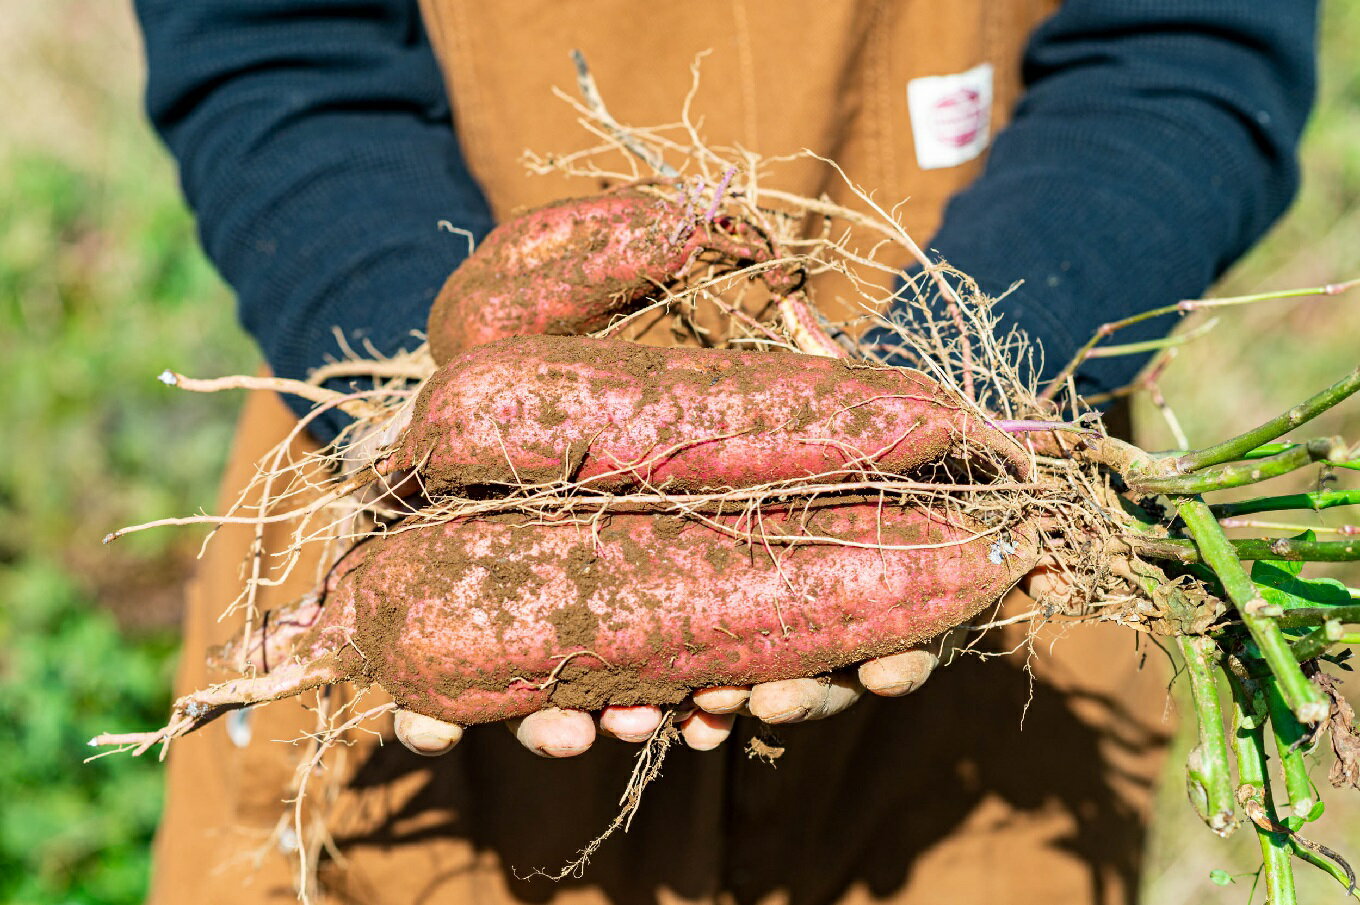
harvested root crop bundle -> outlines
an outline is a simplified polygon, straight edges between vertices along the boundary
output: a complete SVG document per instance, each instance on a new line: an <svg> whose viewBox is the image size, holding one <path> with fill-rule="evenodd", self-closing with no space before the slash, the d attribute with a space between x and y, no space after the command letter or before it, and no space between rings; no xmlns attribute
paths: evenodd
<svg viewBox="0 0 1360 905"><path fill-rule="evenodd" d="M321 609L313 602L266 623L249 641L252 661L269 674L190 695L177 703L173 735L188 732L231 707L297 694L311 687L343 680L378 683L404 708L463 725L520 717L552 705L596 709L610 704L679 703L693 688L810 676L911 647L969 618L1011 588L1037 559L1037 536L1031 525L989 530L956 514L872 503L850 503L763 514L688 520L618 513L599 524L535 524L514 516L452 521L368 539L337 566ZM241 662L228 650L222 660Z"/></svg>
<svg viewBox="0 0 1360 905"><path fill-rule="evenodd" d="M680 491L701 491L803 479L819 475L877 473L902 475L950 460L984 478L1006 473L1022 479L1029 471L1028 458L1018 444L925 374L798 354L648 347L621 341L545 336L504 340L469 351L437 372L423 388L408 430L379 471L419 468L426 487L437 494L479 485L578 481L593 490L614 491L652 484Z"/></svg>
<svg viewBox="0 0 1360 905"><path fill-rule="evenodd" d="M1360 369L1273 418L1212 446L1154 454L1111 437L1070 378L1089 356L1141 353L1157 343L1101 344L1117 329L1157 317L1272 297L1182 301L1105 325L1043 389L1034 384L1039 355L967 278L930 259L872 194L848 183L856 208L780 190L779 165L813 158L764 161L740 149L707 149L692 128L682 145L663 130L629 133L603 115L598 125L618 143L586 156L540 158L539 168L632 188L537 209L498 228L446 285L429 324L432 358L336 364L379 385L346 393L294 381L171 381L187 389L271 386L357 415L336 449L292 460L292 434L262 460L252 483L228 514L157 520L109 536L166 524L246 524L257 531L230 614L246 614L236 642L216 655L230 679L180 698L165 729L92 739L142 753L234 709L321 688L314 745L292 793L302 895L315 884L307 858L332 838L303 826L306 778L344 734L397 707L466 726L544 710L657 703L675 720L693 689L815 676L919 645L994 603L1042 557L1048 580L1032 610L985 625L1110 622L1171 640L1184 659L1200 735L1186 762L1192 804L1220 836L1243 824L1259 836L1268 890L1292 885L1291 856L1309 860L1353 891L1353 872L1338 854L1300 834L1323 813L1301 742L1332 734L1336 785L1358 784L1360 735L1325 664L1360 642L1360 590L1300 574L1300 562L1360 559L1360 543L1297 537L1228 538L1225 527L1299 532L1292 522L1255 522L1256 514L1360 505L1360 489L1331 487L1339 470L1360 470L1360 448L1335 437L1286 435L1360 391ZM530 334L596 331L649 298L663 299L653 326L689 347L661 349L612 339ZM1317 490L1226 501L1213 496L1316 465ZM305 556L318 566L314 593L280 610L265 596L298 570ZM616 149L658 162L649 144L685 158L682 169L603 170ZM861 349L845 339L860 325L823 319L843 293L877 330ZM655 777L667 737L660 728L638 758L640 783ZM363 711L355 707L364 687L381 687L395 699ZM1147 389L1190 333L1166 341L1162 360L1140 382ZM331 685L347 682L362 690L337 710ZM1359 281L1282 294L1335 295ZM266 546L267 527L285 524L287 540ZM880 362L911 360L930 374ZM1265 761L1268 731L1279 768Z"/></svg>
<svg viewBox="0 0 1360 905"><path fill-rule="evenodd" d="M635 309L641 301L675 279L695 255L708 250L732 266L770 260L774 255L770 242L752 225L725 215L699 215L689 206L631 188L604 195L566 200L532 210L497 227L445 282L430 317L430 349L435 362L443 364L470 347L508 337L537 334L573 335L594 332L607 326L613 317ZM766 276L773 288L793 289L802 278L775 270Z"/></svg>

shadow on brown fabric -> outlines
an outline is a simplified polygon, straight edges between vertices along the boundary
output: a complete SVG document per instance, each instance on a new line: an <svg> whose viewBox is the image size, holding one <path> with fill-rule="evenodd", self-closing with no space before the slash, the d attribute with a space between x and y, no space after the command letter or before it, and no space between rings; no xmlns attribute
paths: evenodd
<svg viewBox="0 0 1360 905"><path fill-rule="evenodd" d="M596 854L582 879L529 877L536 867L555 872L614 816L636 748L606 739L577 760L549 761L531 757L499 726L473 730L453 754L433 761L415 757L396 744L376 749L351 781L354 788L377 788L418 772L418 791L369 832L336 838L341 850L409 844L446 834L466 839L480 852L493 851L519 899L544 904L565 887L596 886L614 903L656 903L658 887L668 887L685 898L712 897L721 890L734 902L751 903L779 891L791 905L829 902L856 886L876 898L890 897L904 886L921 858L940 840L991 819L1017 821L1055 812L1067 830L1047 842L1073 854L1089 872L1092 901L1107 900L1110 877L1130 904L1136 897L1146 815L1120 795L1118 785L1146 788L1148 771L1126 776L1107 759L1111 746L1134 758L1157 755L1167 740L1166 730L1122 711L1123 703L1098 693L1061 691L1043 680L1032 682L1015 657L984 662L970 657L940 672L921 693L899 700L866 699L835 719L780 730L788 750L775 766L749 758L744 749L755 723L742 719L737 735L721 750L703 754L673 747L660 780L649 788L630 832L616 835ZM1078 716L1094 708L1119 731L1104 737ZM439 901L438 888L466 864L429 876L425 901ZM1015 856L998 850L973 869L1015 871L997 860Z"/></svg>

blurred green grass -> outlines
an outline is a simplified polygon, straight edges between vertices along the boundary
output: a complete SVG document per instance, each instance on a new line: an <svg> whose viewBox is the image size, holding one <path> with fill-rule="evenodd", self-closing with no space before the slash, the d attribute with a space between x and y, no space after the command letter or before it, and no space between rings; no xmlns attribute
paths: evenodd
<svg viewBox="0 0 1360 905"><path fill-rule="evenodd" d="M162 764L116 756L81 766L85 740L101 731L160 724L166 712L176 648L179 589L194 555L186 537L152 532L105 549L100 536L118 525L213 504L215 478L230 439L235 399L174 394L154 379L163 368L216 375L251 368L254 356L235 323L231 298L200 254L169 163L139 115L138 51L128 9L114 4L61 2L8 9L6 37L0 38L0 99L10 114L0 140L0 356L5 365L8 391L0 395L0 423L8 454L0 458L0 752L0 901L30 903L132 903L145 895L149 839L160 813Z"/></svg>
<svg viewBox="0 0 1360 905"><path fill-rule="evenodd" d="M168 162L142 120L139 103L140 53L127 7L96 0L50 0L11 6L0 39L0 96L9 122L0 139L0 355L6 364L10 391L0 395L0 421L11 454L0 458L0 751L0 902L133 903L144 895L149 840L160 806L161 765L119 757L80 766L84 740L102 730L160 724L168 701L179 590L192 562L192 539L175 532L147 532L102 548L99 538L112 527L212 505L215 479L229 441L237 398L175 394L153 379L164 367L207 376L251 369L256 357L235 324L231 298L199 253ZM1187 349L1162 386L1195 442L1219 439L1282 409L1356 365L1360 296L1267 304L1227 314L1211 335ZM1305 144L1305 183L1296 207L1265 243L1231 273L1217 294L1320 284L1360 275L1360 74L1352 49L1360 44L1360 3L1332 0L1325 7L1322 96ZM1162 800L1145 901L1245 902L1242 885L1220 889L1208 881L1210 867L1248 873L1256 864L1247 832L1223 845L1190 817L1174 762ZM1360 857L1360 808L1333 791L1319 838ZM1360 407L1353 404L1325 419L1318 429L1360 439ZM1146 446L1173 445L1156 412L1140 405L1137 419ZM1301 901L1328 901L1336 889L1305 876ZM1332 523L1345 523L1345 512L1327 514Z"/></svg>

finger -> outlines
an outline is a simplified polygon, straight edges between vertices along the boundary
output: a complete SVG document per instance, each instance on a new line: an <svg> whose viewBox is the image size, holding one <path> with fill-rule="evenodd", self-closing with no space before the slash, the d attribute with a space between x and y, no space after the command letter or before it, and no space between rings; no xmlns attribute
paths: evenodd
<svg viewBox="0 0 1360 905"><path fill-rule="evenodd" d="M659 728L662 718L661 708L653 705L641 705L639 706L611 706L604 709L599 718L599 730L627 742L644 742Z"/></svg>
<svg viewBox="0 0 1360 905"><path fill-rule="evenodd" d="M867 690L879 696L896 697L911 693L921 686L929 677L940 661L933 652L923 649L916 649L866 661L859 666L857 672L859 680Z"/></svg>
<svg viewBox="0 0 1360 905"><path fill-rule="evenodd" d="M751 691L750 686L715 686L695 691L692 696L693 703L702 710L712 714L724 714L733 713L741 709L748 701Z"/></svg>
<svg viewBox="0 0 1360 905"><path fill-rule="evenodd" d="M411 420L414 413L416 397L412 396L387 422L376 428L369 427L362 433L355 437L343 454L343 469L347 472L366 466L383 450L395 443Z"/></svg>
<svg viewBox="0 0 1360 905"><path fill-rule="evenodd" d="M446 753L458 744L465 732L461 726L409 711L399 710L394 719L394 728L397 739L412 752L425 756L438 756Z"/></svg>
<svg viewBox="0 0 1360 905"><path fill-rule="evenodd" d="M684 742L691 748L698 751L708 751L717 747L730 736L736 717L735 713L715 714L699 710L679 723L679 731Z"/></svg>
<svg viewBox="0 0 1360 905"><path fill-rule="evenodd" d="M768 723L790 723L824 718L845 710L863 693L863 688L854 676L838 673L828 677L786 680L754 685L747 707L752 715Z"/></svg>
<svg viewBox="0 0 1360 905"><path fill-rule="evenodd" d="M529 715L522 719L515 729L516 738L527 748L542 757L555 758L576 756L589 749L596 736L596 728L594 718L586 711L549 708Z"/></svg>
<svg viewBox="0 0 1360 905"><path fill-rule="evenodd" d="M949 630L942 636L929 643L928 648L935 654L938 659L935 669L950 665L967 650L973 628L965 623Z"/></svg>
<svg viewBox="0 0 1360 905"><path fill-rule="evenodd" d="M1039 566L1029 572L1021 582L1022 588L1027 595L1036 601L1045 602L1051 601L1060 603L1070 598L1073 592L1073 586L1069 576L1065 573L1049 566Z"/></svg>
<svg viewBox="0 0 1360 905"><path fill-rule="evenodd" d="M416 472L408 469L397 469L379 478L359 492L358 499L363 503L384 507L410 509L423 490L423 484ZM408 503L403 506L403 500Z"/></svg>
<svg viewBox="0 0 1360 905"><path fill-rule="evenodd" d="M807 719L814 720L836 715L847 709L863 695L864 689L853 672L832 673L828 684L825 697L820 707L809 713Z"/></svg>

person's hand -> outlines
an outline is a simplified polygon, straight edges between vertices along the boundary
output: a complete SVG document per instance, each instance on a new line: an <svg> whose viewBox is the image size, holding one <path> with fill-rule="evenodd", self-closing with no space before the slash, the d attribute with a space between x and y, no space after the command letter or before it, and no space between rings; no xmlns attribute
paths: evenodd
<svg viewBox="0 0 1360 905"><path fill-rule="evenodd" d="M394 445L409 423L414 411L414 397L384 421L359 433L344 452L341 468L342 474L349 475L362 468L370 467L382 451ZM359 500L379 511L390 506L399 511L409 508L402 501L419 495L420 483L407 471L398 470L382 476L359 493Z"/></svg>
<svg viewBox="0 0 1360 905"><path fill-rule="evenodd" d="M952 630L924 647L866 661L855 670L836 673L825 677L792 679L746 686L718 686L695 691L676 722L682 739L694 750L713 750L730 736L736 715L746 714L775 725L822 719L845 711L866 692L885 697L900 697L920 688L940 663L951 660L968 632L963 627ZM509 727L524 746L540 756L553 758L576 756L587 751L600 733L635 744L648 740L661 724L664 712L656 706L613 706L596 713L552 707L508 723ZM396 737L414 753L435 757L451 750L462 739L463 727L402 710L396 718ZM1022 580L1020 590L1032 598L1063 599L1072 593L1071 585L1058 570L1041 563Z"/></svg>
<svg viewBox="0 0 1360 905"><path fill-rule="evenodd" d="M679 712L676 724L683 742L695 750L713 750L728 738L738 714L747 714L773 726L822 719L844 712L866 692L887 698L910 694L924 684L943 657L951 657L962 634L953 630L927 646L863 662L858 668L820 677L791 679L745 686L720 686L696 690ZM659 706L608 706L598 713L551 707L507 724L522 745L540 756L553 758L576 756L588 750L600 734L637 744L648 740L661 725L664 713ZM409 711L396 712L395 735L410 751L434 757L451 751L463 737L463 727ZM371 432L351 449L347 466L352 469L395 441L410 419L412 406L407 406L380 429ZM406 474L393 474L368 492L393 502L416 489L416 483Z"/></svg>
<svg viewBox="0 0 1360 905"><path fill-rule="evenodd" d="M731 733L736 716L745 713L774 725L826 718L844 711L866 692L887 697L903 696L922 686L940 662L940 655L951 653L960 634L956 632L925 647L863 662L856 670L840 672L825 677L792 679L746 686L718 686L695 691L676 722L682 741L695 750L710 750L720 745ZM664 716L660 706L608 706L597 714L551 707L507 724L524 747L538 755L551 758L576 756L588 750L600 734L635 743L645 742L660 726ZM463 727L407 711L398 711L395 724L397 738L413 752L431 757L449 752L463 738Z"/></svg>

